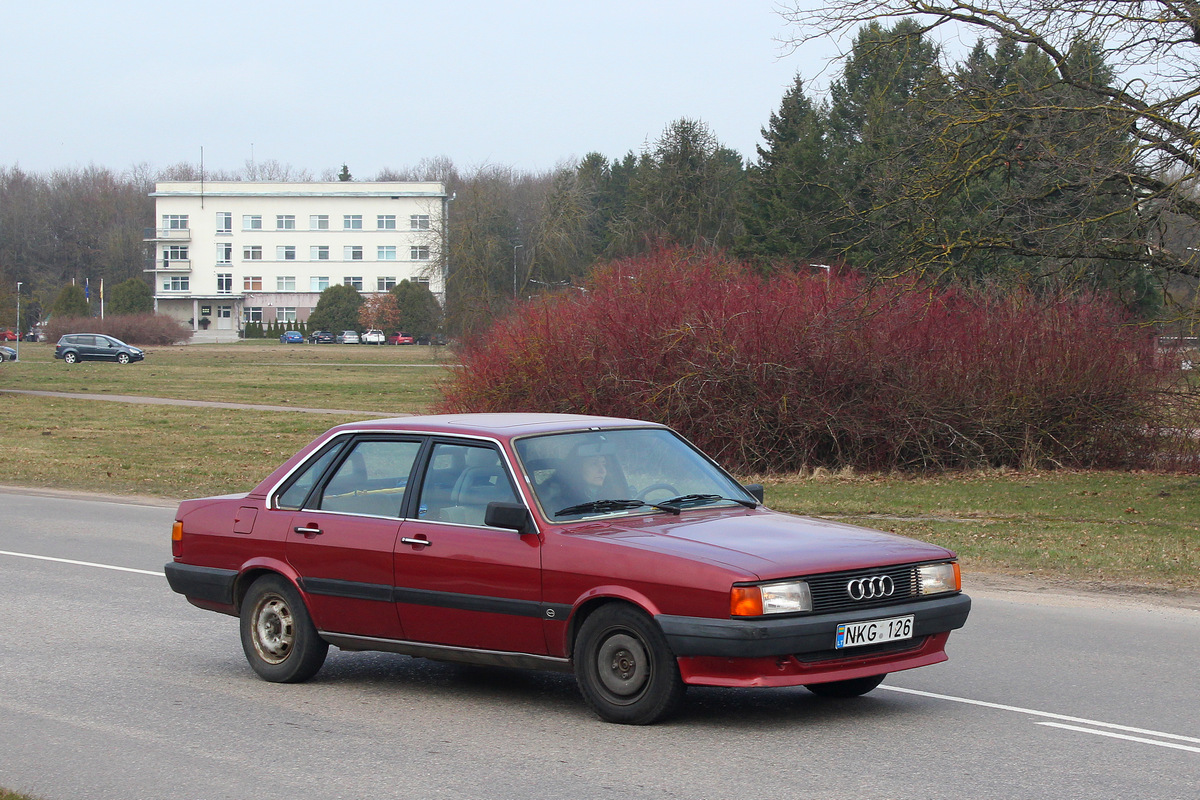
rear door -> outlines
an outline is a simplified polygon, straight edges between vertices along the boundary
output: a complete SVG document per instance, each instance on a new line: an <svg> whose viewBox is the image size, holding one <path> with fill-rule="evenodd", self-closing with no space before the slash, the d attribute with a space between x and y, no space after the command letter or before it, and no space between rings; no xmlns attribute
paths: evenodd
<svg viewBox="0 0 1200 800"><path fill-rule="evenodd" d="M286 559L300 575L300 583L309 600L310 610L319 630L392 639L404 638L393 600L393 554L411 474L422 445L420 437L357 436L331 456L321 475L310 480L312 487L291 517L286 548ZM305 491L300 483L291 499ZM280 497L286 503L287 493Z"/></svg>

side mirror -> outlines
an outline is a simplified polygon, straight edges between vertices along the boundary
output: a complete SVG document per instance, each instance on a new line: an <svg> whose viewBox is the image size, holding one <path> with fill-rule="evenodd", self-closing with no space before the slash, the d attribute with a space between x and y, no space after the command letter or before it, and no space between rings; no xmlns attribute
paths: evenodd
<svg viewBox="0 0 1200 800"><path fill-rule="evenodd" d="M534 532L531 517L524 505L515 502L488 502L485 511L484 522L486 526L514 530L522 534Z"/></svg>
<svg viewBox="0 0 1200 800"><path fill-rule="evenodd" d="M760 505L764 503L764 487L760 484L751 484L743 487L749 494L755 498Z"/></svg>

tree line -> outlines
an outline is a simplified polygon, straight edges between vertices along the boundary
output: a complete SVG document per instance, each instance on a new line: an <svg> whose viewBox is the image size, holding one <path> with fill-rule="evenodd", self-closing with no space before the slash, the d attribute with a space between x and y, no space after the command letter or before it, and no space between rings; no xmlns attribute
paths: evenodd
<svg viewBox="0 0 1200 800"><path fill-rule="evenodd" d="M907 274L984 288L1109 293L1148 319L1188 296L1200 275L1200 198L1197 194L1200 70L1179 67L1172 83L1132 80L1123 74L1136 47L1158 40L1170 51L1153 63L1164 70L1168 55L1200 43L1200 19L1173 2L1176 18L1130 16L1118 27L1100 25L1119 3L1075 4L1026 20L1011 0L946 4L883 0L846 0L815 11L793 11L801 45L810 30L853 30L853 43L825 97L811 97L798 76L762 128L763 142L749 158L724 145L702 120L681 118L640 151L612 157L596 152L553 170L526 173L493 164L461 169L446 157L379 172L372 180L439 180L452 195L443 256L448 267L446 325L452 333L479 329L524 297L550 291L579 292L595 264L671 246L726 252L755 264L764 274L818 264L884 279ZM141 166L123 173L92 167L41 175L0 167L0 308L10 306L15 280L44 303L73 279L105 277L111 284L143 275L142 229L153 220L153 181L200 178L197 165L179 164L158 173ZM969 14L982 36L960 60L952 63L931 36L938 25L908 13L918 7L948 19ZM309 172L267 161L209 179L305 180ZM322 179L352 179L346 166Z"/></svg>

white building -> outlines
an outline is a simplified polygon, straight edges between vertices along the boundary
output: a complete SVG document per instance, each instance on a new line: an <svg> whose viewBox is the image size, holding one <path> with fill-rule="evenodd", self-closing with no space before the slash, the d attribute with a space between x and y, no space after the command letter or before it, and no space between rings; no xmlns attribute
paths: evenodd
<svg viewBox="0 0 1200 800"><path fill-rule="evenodd" d="M306 322L324 288L345 283L366 294L386 292L404 279L423 283L444 303L445 277L442 258L446 196L444 184L433 182L157 182L154 194L158 227L147 231L146 241L154 246L153 279L156 310L200 328L204 318L217 330L241 330L247 322Z"/></svg>

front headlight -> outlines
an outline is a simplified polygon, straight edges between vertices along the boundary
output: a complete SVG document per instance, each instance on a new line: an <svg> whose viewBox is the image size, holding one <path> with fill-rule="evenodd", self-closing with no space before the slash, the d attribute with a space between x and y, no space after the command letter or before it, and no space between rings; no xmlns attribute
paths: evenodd
<svg viewBox="0 0 1200 800"><path fill-rule="evenodd" d="M917 569L919 592L922 596L961 590L961 576L959 566L956 562L920 566Z"/></svg>
<svg viewBox="0 0 1200 800"><path fill-rule="evenodd" d="M731 616L758 616L773 614L807 612L812 610L811 592L807 583L802 581L791 581L749 586L733 586L731 593Z"/></svg>

